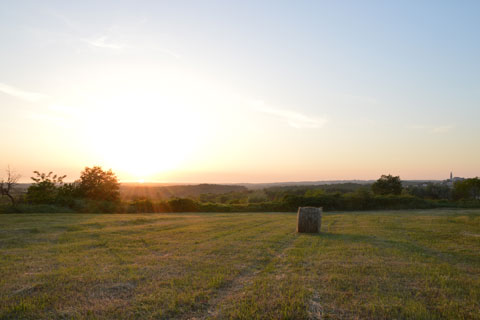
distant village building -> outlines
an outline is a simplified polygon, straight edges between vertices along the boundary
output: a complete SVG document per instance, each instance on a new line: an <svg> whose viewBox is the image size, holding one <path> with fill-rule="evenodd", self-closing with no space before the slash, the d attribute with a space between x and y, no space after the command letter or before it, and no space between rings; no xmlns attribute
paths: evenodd
<svg viewBox="0 0 480 320"><path fill-rule="evenodd" d="M453 187L453 186L455 182L465 180L465 178L459 177L453 177L453 172L450 172L450 178L444 181L448 186Z"/></svg>

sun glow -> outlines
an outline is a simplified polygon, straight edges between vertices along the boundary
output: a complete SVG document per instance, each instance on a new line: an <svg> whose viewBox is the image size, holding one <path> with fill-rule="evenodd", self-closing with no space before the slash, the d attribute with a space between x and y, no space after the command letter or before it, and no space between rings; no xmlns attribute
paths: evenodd
<svg viewBox="0 0 480 320"><path fill-rule="evenodd" d="M95 152L103 161L105 165L111 167L134 180L143 181L161 173L178 168L197 149L201 136L200 124L201 118L195 111L178 102L147 93L135 95L130 95L97 101L96 113L94 121L89 121L87 131Z"/></svg>
<svg viewBox="0 0 480 320"><path fill-rule="evenodd" d="M224 148L235 144L245 129L240 118L244 100L227 87L199 74L193 74L188 70L169 68L164 69L146 68L133 69L122 67L107 75L92 76L91 81L83 87L80 94L76 92L50 102L46 119L65 128L74 129L76 141L83 145L77 148L85 151L81 156L81 162L113 169L122 181L162 181L170 178L172 173L211 170L222 159L232 157L232 152L227 153L223 152ZM210 151L217 150L215 154Z"/></svg>

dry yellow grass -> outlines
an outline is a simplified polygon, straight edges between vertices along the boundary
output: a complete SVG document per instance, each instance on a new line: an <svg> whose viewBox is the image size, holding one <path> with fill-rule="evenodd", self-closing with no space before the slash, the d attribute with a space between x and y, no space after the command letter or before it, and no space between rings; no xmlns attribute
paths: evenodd
<svg viewBox="0 0 480 320"><path fill-rule="evenodd" d="M0 215L0 319L126 318L151 319L157 318L198 319L216 318L259 319L347 318L480 319L480 210L385 211L383 212L325 213L321 235L296 234L296 214L264 213L232 214L153 214L131 215L54 214Z"/></svg>

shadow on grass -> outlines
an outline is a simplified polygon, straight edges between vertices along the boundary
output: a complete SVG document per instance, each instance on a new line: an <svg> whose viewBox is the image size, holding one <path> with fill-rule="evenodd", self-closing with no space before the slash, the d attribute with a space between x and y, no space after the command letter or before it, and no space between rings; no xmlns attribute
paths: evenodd
<svg viewBox="0 0 480 320"><path fill-rule="evenodd" d="M456 264L460 263L469 264L480 264L480 256L476 255L461 254L454 252L441 251L421 245L412 241L400 241L381 238L371 235L349 234L332 233L326 232L322 232L317 234L313 233L302 233L302 235L313 237L318 237L328 241L356 244L363 244L383 249L393 249L398 250L409 256L413 256L414 255L434 259L451 264Z"/></svg>
<svg viewBox="0 0 480 320"><path fill-rule="evenodd" d="M474 217L480 217L480 210L476 208L431 208L427 209L386 209L366 210L344 211L324 211L323 214L324 216L339 215L367 215L390 216L419 216L423 215L428 216L450 216L455 217L464 215Z"/></svg>

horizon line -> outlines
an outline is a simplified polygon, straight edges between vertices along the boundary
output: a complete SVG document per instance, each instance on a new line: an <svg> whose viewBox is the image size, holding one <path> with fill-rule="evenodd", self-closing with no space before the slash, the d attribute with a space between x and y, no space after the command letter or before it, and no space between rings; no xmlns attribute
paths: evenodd
<svg viewBox="0 0 480 320"><path fill-rule="evenodd" d="M311 183L342 182L370 182L378 180L378 179L340 179L318 180L300 180L284 181L262 182L180 182L170 181L166 182L162 181L151 181L127 180L119 181L120 184L153 184L176 185L199 185L204 184L227 185L251 185L274 184L293 184L297 183L302 184ZM448 178L446 179L401 179L401 181L445 181L450 179ZM32 184L35 182L19 182L19 184ZM66 181L63 183L72 183L76 181L76 180L72 181ZM453 177L456 178L465 178L463 177Z"/></svg>

